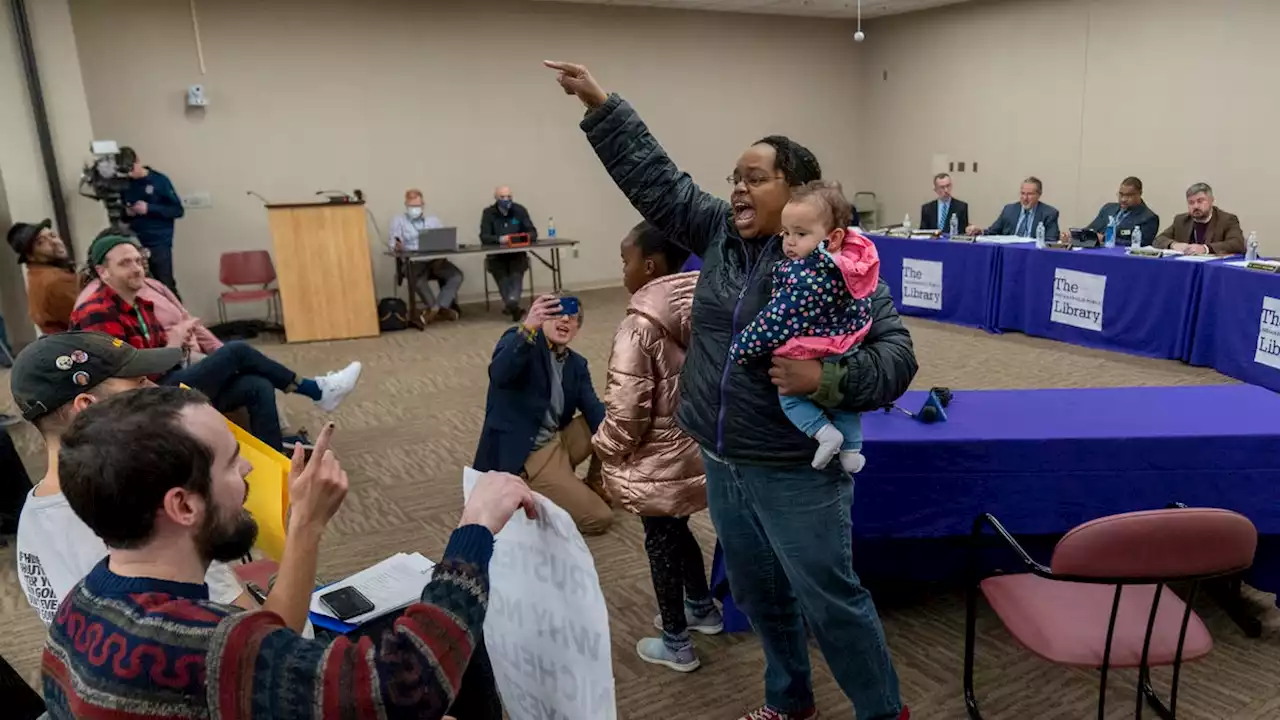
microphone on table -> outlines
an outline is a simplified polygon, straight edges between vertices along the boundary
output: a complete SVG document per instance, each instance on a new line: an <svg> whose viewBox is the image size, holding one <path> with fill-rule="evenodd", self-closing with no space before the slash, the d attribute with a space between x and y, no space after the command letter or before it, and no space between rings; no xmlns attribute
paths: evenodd
<svg viewBox="0 0 1280 720"><path fill-rule="evenodd" d="M261 195L255 191L249 190L245 194L255 197L260 200L263 204L265 206L269 205L269 202Z"/></svg>
<svg viewBox="0 0 1280 720"><path fill-rule="evenodd" d="M886 414L896 410L912 418L924 423L944 422L948 419L945 410L950 404L953 398L952 390L947 387L937 386L930 389L927 399L920 411L914 413L894 403L887 405L882 408Z"/></svg>

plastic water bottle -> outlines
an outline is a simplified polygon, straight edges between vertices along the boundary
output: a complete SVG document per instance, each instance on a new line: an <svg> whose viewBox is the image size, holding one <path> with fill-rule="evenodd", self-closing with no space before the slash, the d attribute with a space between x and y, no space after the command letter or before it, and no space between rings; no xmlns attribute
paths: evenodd
<svg viewBox="0 0 1280 720"><path fill-rule="evenodd" d="M950 218L949 226L950 235L955 236L959 235L958 215L952 214Z"/></svg>
<svg viewBox="0 0 1280 720"><path fill-rule="evenodd" d="M1138 248L1142 247L1143 235L1140 227L1135 226L1131 235L1130 247L1134 248Z"/></svg>
<svg viewBox="0 0 1280 720"><path fill-rule="evenodd" d="M1037 226L1035 236L1036 248L1046 248L1045 224L1041 221Z"/></svg>
<svg viewBox="0 0 1280 720"><path fill-rule="evenodd" d="M1116 242L1117 226L1116 217L1113 215L1109 217L1108 224L1105 231L1104 242L1104 247L1109 248L1114 248Z"/></svg>
<svg viewBox="0 0 1280 720"><path fill-rule="evenodd" d="M1248 262L1252 262L1258 260L1258 247L1257 232L1250 232L1247 240L1245 260Z"/></svg>
<svg viewBox="0 0 1280 720"><path fill-rule="evenodd" d="M903 224L903 228L905 232L909 235L912 229L911 219L909 213L904 216Z"/></svg>
<svg viewBox="0 0 1280 720"><path fill-rule="evenodd" d="M556 239L556 229L554 221L554 217L550 217L548 223L548 229L547 233L549 239Z"/></svg>

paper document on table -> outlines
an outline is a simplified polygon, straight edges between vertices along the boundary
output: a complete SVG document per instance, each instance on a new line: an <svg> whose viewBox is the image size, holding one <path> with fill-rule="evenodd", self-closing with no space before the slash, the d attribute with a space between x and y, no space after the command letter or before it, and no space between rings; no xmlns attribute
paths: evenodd
<svg viewBox="0 0 1280 720"><path fill-rule="evenodd" d="M1181 255L1175 259L1182 261L1195 262L1208 262L1222 259L1225 256L1207 255Z"/></svg>
<svg viewBox="0 0 1280 720"><path fill-rule="evenodd" d="M1014 244L1021 244L1034 242L1034 238L1018 236L996 235L983 235L978 238L978 242L985 243L1005 245Z"/></svg>
<svg viewBox="0 0 1280 720"><path fill-rule="evenodd" d="M315 591L311 596L310 612L336 618L335 614L319 600L321 596L342 588L354 586L375 606L373 611L344 620L348 623L358 625L408 606L419 599L424 587L429 580L435 564L417 552L410 554L398 553L376 564L341 581Z"/></svg>

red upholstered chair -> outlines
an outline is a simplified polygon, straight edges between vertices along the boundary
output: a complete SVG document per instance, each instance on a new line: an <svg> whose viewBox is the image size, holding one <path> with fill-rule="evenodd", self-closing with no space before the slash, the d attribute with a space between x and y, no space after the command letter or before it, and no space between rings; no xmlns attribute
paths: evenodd
<svg viewBox="0 0 1280 720"><path fill-rule="evenodd" d="M220 322L226 323L226 304L267 301L268 306L267 322L271 322L274 315L275 322L283 324L278 290L269 286L278 279L269 253L264 250L238 252L224 253L220 259L220 282L231 289L220 294L217 302ZM236 286L260 285L260 288L242 290Z"/></svg>
<svg viewBox="0 0 1280 720"><path fill-rule="evenodd" d="M1139 674L1136 715L1140 719L1145 699L1163 719L1175 717L1180 664L1209 654L1213 641L1200 617L1190 608L1201 581L1238 573L1252 565L1257 543L1257 529L1241 514L1221 509L1174 507L1102 517L1074 528L1058 542L1048 568L1033 560L994 516L985 513L974 520L971 565L974 580L968 591L964 680L966 703L970 719L981 720L973 684L977 595L980 591L1013 637L1034 654L1053 663L1101 669L1098 717L1104 717L1108 668L1137 666ZM984 528L988 526L1017 553L1029 573L994 575L978 581L976 569ZM1151 686L1149 668L1160 665L1174 666L1168 707L1161 701ZM1167 587L1171 581L1190 584L1187 603Z"/></svg>

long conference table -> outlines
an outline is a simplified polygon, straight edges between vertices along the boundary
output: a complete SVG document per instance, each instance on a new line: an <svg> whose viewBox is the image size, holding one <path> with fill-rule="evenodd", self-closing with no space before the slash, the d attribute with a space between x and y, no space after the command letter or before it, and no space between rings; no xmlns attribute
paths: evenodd
<svg viewBox="0 0 1280 720"><path fill-rule="evenodd" d="M1147 258L1127 255L1122 248L1082 250L1036 249L1033 243L990 244L871 235L881 257L881 277L890 288L900 313L999 332L1014 331L1079 345L1211 367L1226 375L1274 390L1280 390L1280 275L1239 267L1240 258L1220 259Z"/></svg>
<svg viewBox="0 0 1280 720"><path fill-rule="evenodd" d="M968 551L964 543L976 515L990 511L1016 536L1041 540L1039 559L1046 562L1054 540L1074 526L1105 515L1165 507L1172 502L1232 509L1251 519L1261 535L1254 566L1243 580L1264 592L1280 592L1280 503L1272 502L1280 483L1280 396L1259 386L1231 385L1074 389L956 391L945 423L923 424L899 412L863 414L866 467L856 478L852 516L854 568L866 581L951 582L964 578ZM726 628L745 631L747 621L733 605L718 545L711 579L725 605ZM1019 564L1010 554L984 558L984 566L1019 570ZM921 407L926 393L910 391L900 402L905 408Z"/></svg>

